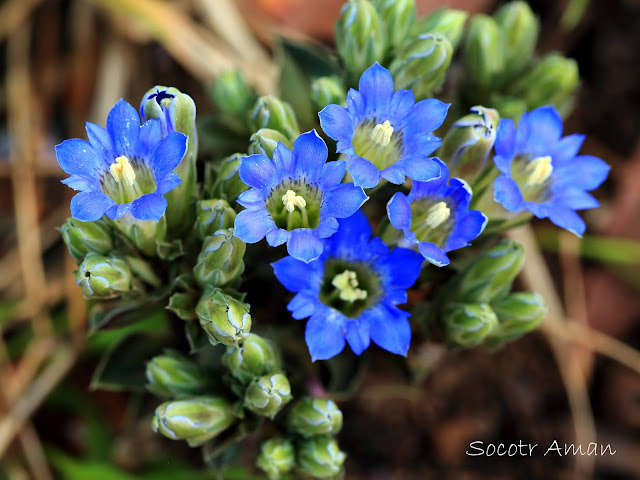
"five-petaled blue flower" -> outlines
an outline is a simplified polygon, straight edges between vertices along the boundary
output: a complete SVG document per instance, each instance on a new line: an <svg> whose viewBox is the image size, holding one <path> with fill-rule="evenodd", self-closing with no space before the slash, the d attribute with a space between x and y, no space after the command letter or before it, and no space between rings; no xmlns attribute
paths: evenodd
<svg viewBox="0 0 640 480"><path fill-rule="evenodd" d="M345 174L346 166L344 161L327 162L328 151L327 146L314 130L300 135L290 150L280 142L274 151L273 161L261 153L243 158L239 171L240 179L251 188L238 196L238 203L247 208L237 215L235 222L235 234L246 243L256 243L266 236L269 246L279 246L286 242L289 255L306 263L318 258L323 253L323 243L321 239L329 237L335 233L338 227L337 219L352 216L368 198L362 189L350 183L340 183Z"/></svg>
<svg viewBox="0 0 640 480"><path fill-rule="evenodd" d="M431 133L441 126L446 116L449 105L435 99L426 99L416 103L412 91L401 89L394 92L393 78L388 70L376 63L365 71L360 78L359 91L351 89L348 93L346 108L335 104L329 105L319 113L322 128L328 136L337 141L337 151L348 156L348 170L356 185L368 188L375 187L382 177L394 184L402 184L406 177L420 181L427 181L440 175L439 163L427 157L440 146L442 140Z"/></svg>
<svg viewBox="0 0 640 480"><path fill-rule="evenodd" d="M56 146L56 153L59 166L71 176L61 182L80 192L71 199L71 213L74 218L84 221L98 220L106 214L111 220L122 217L127 211L136 219L158 221L165 213L167 202L163 195L182 183L179 176L172 172L183 158L187 148L187 137L179 132L171 133L163 139L159 120L150 120L141 125L137 110L122 99L117 102L108 115L106 129L92 123L85 123L89 142L81 139L69 139Z"/></svg>
<svg viewBox="0 0 640 480"><path fill-rule="evenodd" d="M307 264L290 257L286 257L273 264L274 272L279 281L289 290L296 294L287 307L295 320L310 317L306 326L305 339L313 360L328 359L340 353L344 348L346 339L355 354L360 355L369 345L371 340L381 347L393 353L406 355L411 340L411 330L408 318L410 314L395 306L407 302L406 290L414 284L418 277L424 260L418 253L408 249L396 248L390 252L388 246L377 237L371 238L371 229L365 215L360 211L353 216L339 221L340 226L336 234L325 241L325 250L320 258Z"/></svg>
<svg viewBox="0 0 640 480"><path fill-rule="evenodd" d="M586 228L584 222L575 211L599 207L598 201L587 192L596 189L606 178L610 168L604 161L596 157L577 154L584 140L584 135L575 134L562 138L563 125L560 116L552 106L544 106L522 115L517 130L512 120L502 120L499 125L495 146L494 163L502 174L494 182L494 198L508 210L514 212L529 211L538 218L548 218L555 224L581 237Z"/></svg>
<svg viewBox="0 0 640 480"><path fill-rule="evenodd" d="M414 181L408 197L400 192L396 193L387 204L387 212L391 223L394 227L403 231L406 244L417 245L419 251L428 261L437 266L444 266L450 263L447 252L468 246L472 240L481 234L487 224L487 217L479 210L468 210L472 192L464 180L452 177L447 185L449 174L447 166L438 160L442 170L442 176L428 182Z"/></svg>

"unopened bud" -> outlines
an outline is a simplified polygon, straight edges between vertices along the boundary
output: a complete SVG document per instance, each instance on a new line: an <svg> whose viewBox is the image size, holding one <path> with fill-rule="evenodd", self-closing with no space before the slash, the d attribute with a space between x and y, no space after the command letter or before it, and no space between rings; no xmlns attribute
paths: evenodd
<svg viewBox="0 0 640 480"><path fill-rule="evenodd" d="M276 130L265 128L263 128L254 133L250 138L250 143L248 151L249 154L262 154L268 156L271 160L273 157L273 153L279 142L282 142L287 148L291 149L293 145L293 142L287 138L284 134Z"/></svg>
<svg viewBox="0 0 640 480"><path fill-rule="evenodd" d="M471 18L464 47L464 57L465 75L464 80L470 89L488 90L496 86L504 67L503 39L501 30L493 18L483 14L477 14Z"/></svg>
<svg viewBox="0 0 640 480"><path fill-rule="evenodd" d="M337 104L342 106L346 106L346 91L344 86L339 78L333 76L331 77L320 77L313 80L311 84L311 99L318 112L330 104Z"/></svg>
<svg viewBox="0 0 640 480"><path fill-rule="evenodd" d="M388 34L389 46L395 48L400 47L407 37L411 27L414 22L416 14L415 0L371 0L376 8L380 17L384 22Z"/></svg>
<svg viewBox="0 0 640 480"><path fill-rule="evenodd" d="M265 472L270 480L278 480L284 475L290 472L295 467L295 452L292 444L290 440L283 438L274 438L267 441L262 444L256 464L261 470Z"/></svg>
<svg viewBox="0 0 640 480"><path fill-rule="evenodd" d="M243 383L247 384L255 378L268 374L276 373L281 370L281 363L280 354L277 347L274 343L255 334L250 333L243 342L233 348L229 348L222 358L222 362L229 370L232 376Z"/></svg>
<svg viewBox="0 0 640 480"><path fill-rule="evenodd" d="M324 398L318 398L306 397L297 401L288 414L287 423L290 429L301 436L308 437L320 435L336 435L340 430L342 426L343 417L342 413L336 404L332 400Z"/></svg>
<svg viewBox="0 0 640 480"><path fill-rule="evenodd" d="M236 70L230 70L222 73L217 77L210 91L212 98L220 111L233 117L242 118L247 114L256 99L256 93L245 81L241 73Z"/></svg>
<svg viewBox="0 0 640 480"><path fill-rule="evenodd" d="M247 154L235 153L221 161L217 170L207 182L207 191L210 197L217 198L224 198L230 203L236 200L239 194L250 188L239 178L239 169L243 158Z"/></svg>
<svg viewBox="0 0 640 480"><path fill-rule="evenodd" d="M455 51L460 42L464 30L464 26L468 16L468 13L464 11L445 8L441 8L436 10L429 15L417 21L412 28L412 35L416 36L428 33L439 33L447 38Z"/></svg>
<svg viewBox="0 0 640 480"><path fill-rule="evenodd" d="M292 141L300 135L300 131L294 111L290 104L272 95L267 95L258 98L250 114L249 121L250 127L252 131L257 131L261 129L266 128L279 131Z"/></svg>
<svg viewBox="0 0 640 480"><path fill-rule="evenodd" d="M246 408L259 415L274 418L277 413L292 399L290 384L286 376L280 373L272 375L267 375L254 380L246 390L244 402Z"/></svg>
<svg viewBox="0 0 640 480"><path fill-rule="evenodd" d="M208 236L213 235L217 230L233 228L236 213L226 201L221 199L208 199L197 202L197 218L195 228L199 238L203 240Z"/></svg>
<svg viewBox="0 0 640 480"><path fill-rule="evenodd" d="M502 31L505 45L504 52L505 57L504 70L505 79L510 79L519 73L531 62L538 38L539 28L538 20L527 3L523 1L513 1L503 5L494 15L495 19Z"/></svg>
<svg viewBox="0 0 640 480"><path fill-rule="evenodd" d="M246 244L233 234L233 229L217 230L213 235L205 238L203 245L195 266L193 270L194 276L199 285L204 286L209 285L217 287L225 285L237 278L244 272L244 263L243 259L246 249Z"/></svg>
<svg viewBox="0 0 640 480"><path fill-rule="evenodd" d="M495 345L500 345L507 342L512 341L537 328L543 320L546 314L547 309L541 296L534 292L517 292L509 295L493 303L492 307L497 316L499 321L499 325L495 332L489 337L489 343Z"/></svg>
<svg viewBox="0 0 640 480"><path fill-rule="evenodd" d="M346 458L346 454L340 450L336 440L330 437L321 436L303 440L300 444L298 450L298 466L302 472L314 478L324 479L333 478L339 475L342 471L342 467Z"/></svg>
<svg viewBox="0 0 640 480"><path fill-rule="evenodd" d="M84 222L73 218L69 218L60 228L62 238L67 247L70 254L77 264L80 264L88 253L92 252L104 255L111 253L114 249L113 240L113 234L105 222L101 220L89 222Z"/></svg>
<svg viewBox="0 0 640 480"><path fill-rule="evenodd" d="M200 446L218 435L232 425L236 419L233 408L226 400L218 397L197 397L189 399L166 402L157 407L152 423L152 427L154 431L174 440L185 440L192 447Z"/></svg>
<svg viewBox="0 0 640 480"><path fill-rule="evenodd" d="M75 272L76 283L80 286L84 297L88 299L95 298L102 299L115 298L126 292L130 291L132 287L132 276L130 268L128 264L124 259L114 255L106 256L91 252L86 255L86 257Z"/></svg>
<svg viewBox="0 0 640 480"><path fill-rule="evenodd" d="M206 390L207 384L206 378L200 368L194 363L180 353L171 351L165 353L152 358L146 365L146 376L148 383L147 388L153 393L160 396L181 398L201 394Z"/></svg>
<svg viewBox="0 0 640 480"><path fill-rule="evenodd" d="M443 315L443 321L447 343L455 347L470 348L478 345L484 342L498 327L498 320L490 305L482 303L474 304L469 304L455 303L447 306Z"/></svg>
<svg viewBox="0 0 640 480"><path fill-rule="evenodd" d="M201 326L207 334L211 344L215 345L219 343L229 346L233 346L246 339L251 329L251 316L249 312L249 305L224 294L220 291L209 287L205 291L197 305L195 310Z"/></svg>

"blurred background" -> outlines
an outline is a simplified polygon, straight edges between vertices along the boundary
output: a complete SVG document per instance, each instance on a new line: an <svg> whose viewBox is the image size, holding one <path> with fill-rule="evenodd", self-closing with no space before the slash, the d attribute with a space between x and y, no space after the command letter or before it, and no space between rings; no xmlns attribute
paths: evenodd
<svg viewBox="0 0 640 480"><path fill-rule="evenodd" d="M156 84L175 86L195 99L199 116L214 113L208 90L219 72L238 68L260 93L275 92L278 72L270 54L277 38L331 44L341 0L5 0L0 3L0 479L154 480L215 478L204 472L198 452L155 435L149 427L149 416L141 415L146 395L90 389L91 376L101 356L122 333L104 331L87 338L86 307L71 273L75 266L55 229L65 221L72 192L58 181L65 177L55 159L54 146L69 137L84 137L84 120L103 124L110 107L121 97L136 106L143 93ZM474 350L454 354L435 344L412 345L409 361L424 370L410 386L386 357L373 357L356 393L340 403L346 419L339 443L348 454L347 479L515 479L640 479L640 256L640 3L636 0L530 0L530 4L541 20L540 54L556 50L577 60L583 84L575 110L565 124L566 133L587 133L584 152L601 157L613 167L609 179L597 194L603 207L587 213L588 234L581 240L542 221L516 234L528 253L522 284L545 295L551 311L543 329L497 352ZM470 457L464 454L474 440L490 443L538 443L543 451L552 442L609 444L617 453L612 456L574 456L490 457ZM493 0L417 0L421 15L441 6L491 13L501 2ZM229 470L226 479L260 478L249 467ZM253 458L249 441L245 465Z"/></svg>

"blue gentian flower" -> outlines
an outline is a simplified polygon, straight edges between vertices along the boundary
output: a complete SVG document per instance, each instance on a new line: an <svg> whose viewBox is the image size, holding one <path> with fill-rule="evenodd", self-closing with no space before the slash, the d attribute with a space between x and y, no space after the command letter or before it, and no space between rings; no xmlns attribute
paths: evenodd
<svg viewBox="0 0 640 480"><path fill-rule="evenodd" d="M355 185L370 188L378 184L381 177L395 184L402 184L406 177L420 181L427 181L440 175L439 164L427 157L441 145L441 139L430 133L441 126L446 116L449 105L435 99L426 99L416 103L412 91L400 89L394 92L393 78L388 70L376 63L365 71L360 78L359 91L352 89L348 92L346 108L335 104L329 105L319 113L322 128L328 136L337 141L337 151L348 156L348 168Z"/></svg>
<svg viewBox="0 0 640 480"><path fill-rule="evenodd" d="M512 120L501 120L496 138L494 163L502 174L494 182L494 198L508 210L514 212L529 211L538 218L548 218L555 224L579 236L583 234L586 227L584 222L575 211L599 207L598 201L587 192L595 189L606 179L610 167L602 160L596 157L578 154L584 139L584 135L575 134L562 138L563 123L558 113L553 106L544 106L525 114L521 117L517 130Z"/></svg>
<svg viewBox="0 0 640 480"><path fill-rule="evenodd" d="M463 179L451 178L447 184L449 173L446 165L438 160L443 174L438 178L428 182L413 182L412 188L408 196L400 192L396 193L387 204L387 211L391 224L404 233L404 242L410 245L416 245L421 254L431 263L437 266L444 266L450 263L447 252L468 246L470 242L481 234L487 224L487 217L479 210L469 210L469 205L472 195L470 188Z"/></svg>
<svg viewBox="0 0 640 480"><path fill-rule="evenodd" d="M313 360L328 359L343 351L346 340L355 354L360 355L369 345L371 340L381 347L393 353L406 355L411 340L411 330L408 318L410 314L395 306L407 302L406 290L414 284L420 272L423 259L418 253L407 249L397 248L390 252L388 246L377 237L371 238L372 231L365 215L360 211L352 217L340 220L338 232L329 239L324 240L325 248L320 258L307 264L292 257L287 257L273 264L276 277L288 290L297 293L287 307L295 320L310 317L306 326L305 339Z"/></svg>
<svg viewBox="0 0 640 480"><path fill-rule="evenodd" d="M150 120L141 125L137 110L121 98L108 114L106 129L92 123L85 123L89 142L81 139L69 139L56 146L56 153L59 166L71 176L61 182L80 192L71 199L71 213L74 218L83 221L96 221L106 214L111 220L122 217L128 211L135 219L158 221L165 213L167 202L163 195L182 183L179 176L172 172L184 156L187 146L187 137L180 133L171 133L163 139L159 120Z"/></svg>
<svg viewBox="0 0 640 480"><path fill-rule="evenodd" d="M368 198L362 189L350 183L341 183L347 166L344 161L335 161L326 163L328 154L327 146L314 130L298 136L291 150L279 142L273 153L273 161L263 154L256 154L243 158L239 171L240 179L251 188L239 195L237 202L247 208L237 215L235 222L235 235L247 243L256 243L266 236L269 246L279 246L286 242L289 255L306 263L318 258L323 253L323 238L327 238L334 234L338 227L337 219L352 216Z"/></svg>

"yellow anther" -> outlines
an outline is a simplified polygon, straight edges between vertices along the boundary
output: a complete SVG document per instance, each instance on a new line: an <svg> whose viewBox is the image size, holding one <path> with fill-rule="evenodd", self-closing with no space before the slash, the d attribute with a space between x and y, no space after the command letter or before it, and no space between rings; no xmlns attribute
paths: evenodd
<svg viewBox="0 0 640 480"><path fill-rule="evenodd" d="M450 210L445 202L441 201L429 208L426 220L425 221L426 226L430 228L436 228L448 219L450 215Z"/></svg>
<svg viewBox="0 0 640 480"><path fill-rule="evenodd" d="M370 139L377 144L383 147L387 146L390 143L394 129L388 120L387 120L380 124L376 125L372 131Z"/></svg>
<svg viewBox="0 0 640 480"><path fill-rule="evenodd" d="M133 169L129 160L126 156L123 155L116 158L114 163L110 165L110 171L117 183L121 183L124 178L124 183L131 187L135 183L136 175Z"/></svg>
<svg viewBox="0 0 640 480"><path fill-rule="evenodd" d="M285 207L289 212L293 212L296 206L302 208L306 207L306 203L305 199L301 196L296 194L293 190L288 190L282 198L283 203Z"/></svg>
<svg viewBox="0 0 640 480"><path fill-rule="evenodd" d="M346 269L343 273L336 275L332 281L332 285L338 290L340 299L352 303L357 300L363 300L367 298L367 291L357 288L359 284L356 273Z"/></svg>
<svg viewBox="0 0 640 480"><path fill-rule="evenodd" d="M166 97L162 99L161 98L160 103L161 107L163 107L168 108L171 104L173 98L171 97Z"/></svg>
<svg viewBox="0 0 640 480"><path fill-rule="evenodd" d="M526 171L530 173L525 183L526 186L535 187L543 184L550 176L553 170L552 161L551 156L546 156L542 157L537 157L529 162L526 167Z"/></svg>

